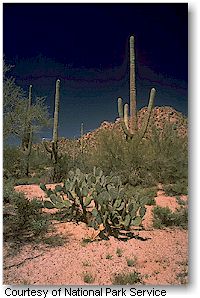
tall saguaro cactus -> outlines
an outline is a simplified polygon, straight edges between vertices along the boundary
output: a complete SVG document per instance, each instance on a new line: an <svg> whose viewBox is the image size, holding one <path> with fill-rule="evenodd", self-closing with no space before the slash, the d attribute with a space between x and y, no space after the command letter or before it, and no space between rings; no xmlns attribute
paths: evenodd
<svg viewBox="0 0 200 298"><path fill-rule="evenodd" d="M60 82L59 78L56 82L55 102L54 115L53 135L53 140L52 138L51 146L48 146L46 142L44 142L45 150L46 148L47 152L51 153L51 157L53 161L54 164L57 164L58 160L58 124L59 112L60 94Z"/></svg>
<svg viewBox="0 0 200 298"><path fill-rule="evenodd" d="M135 60L134 41L134 36L131 36L130 39L130 132L133 134L136 130L137 132L137 118L136 101L136 87L135 68Z"/></svg>
<svg viewBox="0 0 200 298"><path fill-rule="evenodd" d="M25 173L28 177L29 173L29 161L31 153L32 147L33 136L33 132L30 119L30 115L32 103L32 85L30 85L29 88L29 94L27 106L26 115L24 134L23 135L21 147L21 151L22 151L24 156L26 157L24 159L25 163Z"/></svg>
<svg viewBox="0 0 200 298"><path fill-rule="evenodd" d="M29 88L29 93L27 105L25 119L25 123L23 135L21 145L22 150L24 150L24 151L28 148L29 144L30 137L31 132L31 128L30 115L32 103L32 85L30 85Z"/></svg>
<svg viewBox="0 0 200 298"><path fill-rule="evenodd" d="M55 101L54 119L53 136L53 141L56 143L58 140L58 118L59 112L60 96L60 81L59 78L56 82L56 86Z"/></svg>
<svg viewBox="0 0 200 298"><path fill-rule="evenodd" d="M122 128L128 140L132 139L135 133L139 134L139 138L143 138L147 130L152 110L153 110L154 103L154 99L156 94L156 92L155 88L152 88L150 94L149 102L146 116L142 127L140 131L138 131L137 115L136 102L136 86L135 65L135 61L134 40L134 36L131 36L130 39L130 128L129 125L129 108L128 104L124 104L124 110L123 112L123 107L122 98L118 97L118 113L121 120L121 122Z"/></svg>

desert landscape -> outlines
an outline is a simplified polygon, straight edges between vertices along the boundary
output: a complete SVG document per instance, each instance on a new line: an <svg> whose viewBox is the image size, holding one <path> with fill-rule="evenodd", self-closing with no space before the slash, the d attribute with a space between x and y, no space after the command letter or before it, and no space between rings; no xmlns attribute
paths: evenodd
<svg viewBox="0 0 200 298"><path fill-rule="evenodd" d="M44 201L49 201L48 190L54 191L57 185L64 186L63 182L45 185L47 191L41 190L41 184L32 184L22 185L24 178L18 178L19 184L14 187L15 194L23 194L24 198L29 202L39 201L43 204L38 206L39 212L38 218L44 225L44 232L42 225L33 229L29 225L13 232L12 227L12 219L19 216L18 212L11 202L7 202L4 207L5 226L4 239L4 284L65 285L87 285L136 284L163 285L184 284L188 283L188 232L187 228L188 198L186 189L184 185L184 181L166 186L160 183L155 186L134 188L149 199L142 222L137 226L130 226L129 233L122 228L121 234L116 237L111 233L107 239L101 238L101 232L98 228L89 226L81 217L76 219L67 215L65 208L46 208ZM92 152L86 148L96 148L99 137L102 133L116 131L118 135L124 135L118 118L114 124L105 122L95 131L82 136L84 143L79 140L71 141L61 139L58 144L62 151L68 149L73 159L75 148L80 151L80 144L84 144L85 153ZM172 108L160 108L156 107L152 114L155 124L163 129L163 123L168 120L177 125L177 137L183 140L187 135L187 126L183 117ZM42 148L45 155L43 144L34 145L34 153L38 154L38 145ZM30 182L37 180L38 172L28 178ZM39 181L46 183L48 176L43 174ZM93 204L87 205L87 210L92 210ZM49 169L43 168L44 173L49 173ZM24 208L31 208L25 204ZM156 207L161 207L156 212ZM19 212L24 212L22 207ZM45 225L48 220L48 227ZM143 115L142 111L139 115Z"/></svg>
<svg viewBox="0 0 200 298"><path fill-rule="evenodd" d="M189 281L188 257L189 253L188 238L188 130L187 105L187 4L172 6L129 4L111 5L49 4L5 4L5 52L9 54L3 58L3 218L3 285L186 285Z"/></svg>
<svg viewBox="0 0 200 298"><path fill-rule="evenodd" d="M84 223L75 223L52 220L53 231L48 233L45 237L50 240L52 236L58 243L61 238L62 244L25 244L17 252L13 253L11 246L5 243L4 252L4 284L27 285L25 284L38 285L103 285L121 284L127 283L151 285L175 285L186 284L188 281L188 235L187 230L175 227L171 228L156 229L152 227L152 206L149 206L143 221L144 229L134 231L134 237L125 241L119 240L113 237L108 240L103 240L96 238L93 242L92 240L95 230L87 227ZM179 206L175 197L166 196L163 191L159 190L155 199L157 206L168 207L174 212ZM44 192L36 185L30 185L28 186L17 186L16 191L24 192L27 199L35 197L44 198ZM187 203L187 197L183 197L182 200ZM131 274L134 274L131 279Z"/></svg>

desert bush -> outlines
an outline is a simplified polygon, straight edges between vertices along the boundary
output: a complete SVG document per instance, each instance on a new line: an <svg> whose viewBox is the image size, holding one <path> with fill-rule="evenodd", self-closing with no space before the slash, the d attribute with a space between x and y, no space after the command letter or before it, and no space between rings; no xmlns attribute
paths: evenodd
<svg viewBox="0 0 200 298"><path fill-rule="evenodd" d="M98 142L98 146L91 157L91 162L102 168L106 174L110 174L112 172L120 176L124 184L127 183L134 186L148 187L156 185L159 181L164 184L171 184L183 179L187 184L188 162L188 157L187 138L179 136L178 132L172 124L166 122L162 131L154 127L153 126L151 134L148 138L140 140L136 134L131 141L127 142L123 136L116 131L104 131L99 135Z"/></svg>
<svg viewBox="0 0 200 298"><path fill-rule="evenodd" d="M19 193L10 188L9 195L9 206L5 205L4 220L4 234L5 238L11 236L12 238L19 237L23 237L23 235L28 235L31 237L40 235L47 231L48 225L49 225L48 221L46 217L42 212L42 202L35 199L31 201L26 199L23 193ZM13 211L7 213L6 208Z"/></svg>
<svg viewBox="0 0 200 298"><path fill-rule="evenodd" d="M46 219L42 214L41 210L42 206L41 202L35 199L34 199L30 201L26 199L22 193L21 193L17 196L16 196L13 202L16 208L16 218L14 219L15 223L15 230L31 230L34 234L38 234L42 232L42 231L46 231L47 224Z"/></svg>
<svg viewBox="0 0 200 298"><path fill-rule="evenodd" d="M181 180L187 181L188 173L188 145L187 138L179 136L178 132L172 124L166 123L162 131L154 128L152 131L152 135L150 139L151 145L149 148L151 163L150 170L156 180L164 184L172 184L176 183Z"/></svg>
<svg viewBox="0 0 200 298"><path fill-rule="evenodd" d="M164 185L163 188L164 192L165 190L166 195L171 196L187 195L188 193L188 189L187 180L185 179L181 179L183 180L179 180L174 184Z"/></svg>
<svg viewBox="0 0 200 298"><path fill-rule="evenodd" d="M49 166L50 162L50 158L48 154L44 151L39 148L33 148L33 149L31 153L29 161L30 163L30 167L34 173L35 171L39 177L40 172L43 172L44 168Z"/></svg>
<svg viewBox="0 0 200 298"><path fill-rule="evenodd" d="M133 197L138 199L140 201L145 200L146 203L144 204L149 205L156 205L155 196L156 198L157 192L157 187L144 188L139 185L134 187L132 185L128 185L127 188L127 194L129 197Z"/></svg>
<svg viewBox="0 0 200 298"><path fill-rule="evenodd" d="M21 176L21 163L22 155L20 150L18 149L20 148L9 146L10 145L5 145L3 149L3 163L4 175L6 178L19 177Z"/></svg>
<svg viewBox="0 0 200 298"><path fill-rule="evenodd" d="M39 179L40 177L45 176L45 168L50 164L50 160L47 156L47 155L41 152L34 150L32 150L29 159L30 176L28 177L27 178L26 171L26 166L27 168L26 160L25 156L19 147L14 147L6 145L4 146L3 159L4 177L11 178L18 180L19 184L22 184L19 179L25 179L25 183L23 184L29 184L34 182L29 181L29 178L31 178L32 174Z"/></svg>
<svg viewBox="0 0 200 298"><path fill-rule="evenodd" d="M59 235L53 235L44 239L44 243L51 247L63 246L65 244L65 240L64 237L63 237Z"/></svg>
<svg viewBox="0 0 200 298"><path fill-rule="evenodd" d="M116 254L118 257L122 257L123 253L122 249L118 248L117 247Z"/></svg>
<svg viewBox="0 0 200 298"><path fill-rule="evenodd" d="M70 170L75 171L78 167L83 173L87 173L91 171L91 167L88 162L88 155L80 152L81 153L73 158L69 155L67 154L63 154L61 158L58 161L58 165L59 181L55 181L57 182L59 182L61 181L67 177Z"/></svg>
<svg viewBox="0 0 200 298"><path fill-rule="evenodd" d="M135 186L140 185L144 186L148 186L155 185L154 179L149 169L148 142L144 140L140 141L136 134L131 142L127 142L123 136L116 131L104 131L99 135L98 142L98 147L94 150L92 158L91 156L91 161L98 166L107 174L113 173L120 176L122 180L123 184L129 184Z"/></svg>
<svg viewBox="0 0 200 298"><path fill-rule="evenodd" d="M3 199L4 203L9 203L14 204L15 202L15 200L17 200L19 196L19 193L14 190L14 186L18 185L29 184L34 184L39 182L38 178L32 177L29 178L27 177L23 178L21 178L15 179L14 178L6 179L4 177L3 184ZM22 195L21 193L20 196Z"/></svg>
<svg viewBox="0 0 200 298"><path fill-rule="evenodd" d="M127 266L131 267L135 266L137 262L137 258L135 256L132 260L132 258L128 258L126 259L127 263Z"/></svg>
<svg viewBox="0 0 200 298"><path fill-rule="evenodd" d="M58 183L65 179L67 177L70 170L76 170L76 168L80 168L82 172L86 173L92 167L89 167L89 163L87 161L87 155L82 153L79 155L73 158L73 157L66 153L61 153L56 164L53 164L52 160L49 159L47 166L41 171L40 178L43 183Z"/></svg>
<svg viewBox="0 0 200 298"><path fill-rule="evenodd" d="M40 178L39 178L35 176L31 177L26 177L18 178L14 179L14 182L15 186L20 185L24 185L39 184L40 182Z"/></svg>
<svg viewBox="0 0 200 298"><path fill-rule="evenodd" d="M83 278L85 283L90 284L94 282L95 280L95 279L91 273L85 272L87 273L85 273Z"/></svg>
<svg viewBox="0 0 200 298"><path fill-rule="evenodd" d="M154 217L153 222L153 226L156 228L171 227L176 226L181 227L185 229L187 229L188 223L188 208L182 207L181 207L174 212L173 212L168 208L170 207L164 207L156 206L158 207L154 207L153 212Z"/></svg>
<svg viewBox="0 0 200 298"><path fill-rule="evenodd" d="M112 284L115 285L130 285L139 284L143 283L142 280L141 274L136 271L129 273L119 273L114 276Z"/></svg>
<svg viewBox="0 0 200 298"><path fill-rule="evenodd" d="M13 199L14 196L15 198L17 194L14 190L14 180L12 179L5 179L4 177L3 186L3 203L10 203Z"/></svg>

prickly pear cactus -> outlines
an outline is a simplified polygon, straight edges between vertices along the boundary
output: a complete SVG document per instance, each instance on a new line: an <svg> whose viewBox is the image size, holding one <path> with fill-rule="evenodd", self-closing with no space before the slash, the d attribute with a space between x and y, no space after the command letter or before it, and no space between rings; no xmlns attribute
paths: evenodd
<svg viewBox="0 0 200 298"><path fill-rule="evenodd" d="M123 185L119 177L115 176L105 176L101 169L94 168L93 172L88 174L84 174L78 169L69 172L67 180L64 181L63 185L57 185L54 191L47 189L45 185L40 185L41 189L46 192L48 198L44 203L44 207L49 208L59 208L57 209L67 208L68 210L77 211L75 214L82 214L81 219L83 221L95 229L100 229L109 235L117 236L116 230L129 230L131 226L137 226L141 225L144 216L146 212L146 206L145 208L146 201L145 199L141 200L140 197L127 195L126 189Z"/></svg>

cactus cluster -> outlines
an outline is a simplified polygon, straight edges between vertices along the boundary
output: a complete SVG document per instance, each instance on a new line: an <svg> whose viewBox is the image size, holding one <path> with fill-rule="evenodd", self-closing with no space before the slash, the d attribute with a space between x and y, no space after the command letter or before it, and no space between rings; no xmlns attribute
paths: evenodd
<svg viewBox="0 0 200 298"><path fill-rule="evenodd" d="M140 131L138 131L137 120L136 99L136 93L135 72L135 61L134 40L134 36L131 36L130 39L130 127L129 124L129 105L125 104L123 108L122 98L120 96L118 99L118 112L121 122L122 128L126 136L127 141L128 140L132 139L136 132L140 139L144 137L147 130L152 110L153 110L154 100L156 92L155 88L151 88L150 95L148 107L146 118Z"/></svg>
<svg viewBox="0 0 200 298"><path fill-rule="evenodd" d="M140 226L146 211L146 200L136 197L131 197L127 195L126 190L118 176L108 176L104 175L102 170L94 168L92 173L84 174L77 168L75 172L71 170L68 175L68 179L64 181L63 185L57 185L54 191L52 190L48 190L45 185L40 185L41 189L46 192L48 199L44 201L44 208L57 208L59 209L66 208L76 215L81 213L81 219L96 230L100 229L109 235L117 236L119 230L129 230L131 226Z"/></svg>

